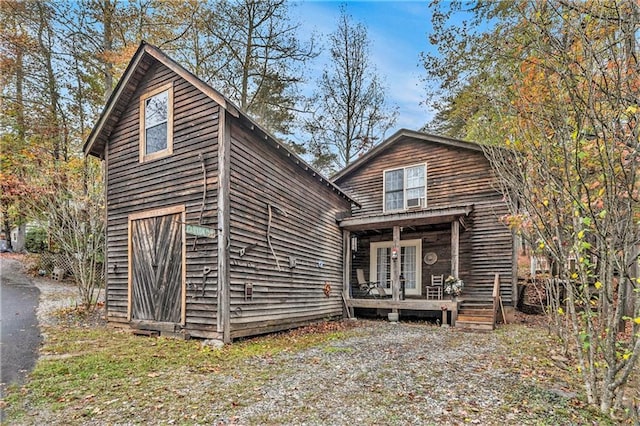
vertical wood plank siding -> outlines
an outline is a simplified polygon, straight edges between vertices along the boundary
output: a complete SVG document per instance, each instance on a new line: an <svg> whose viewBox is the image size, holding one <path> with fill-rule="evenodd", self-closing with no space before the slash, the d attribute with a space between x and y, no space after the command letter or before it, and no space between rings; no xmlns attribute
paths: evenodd
<svg viewBox="0 0 640 426"><path fill-rule="evenodd" d="M306 322L342 315L342 232L336 224L336 213L349 209L349 202L292 163L283 150L274 149L250 130L239 126L235 120L232 127L230 213L230 285L231 336L235 337L268 332L300 325ZM269 224L269 204L273 205L270 230L272 246L280 267L280 271L267 240ZM253 300L245 300L245 287L248 283L253 286ZM323 292L326 282L331 288L328 298ZM246 250L244 256L239 255L242 249Z"/></svg>
<svg viewBox="0 0 640 426"><path fill-rule="evenodd" d="M460 276L465 282L465 294L491 295L494 273L500 273L502 295L505 303L512 303L512 236L510 230L499 220L507 211L501 196L495 189L493 175L488 161L481 152L448 145L409 138L399 140L365 164L336 181L341 188L361 204L361 208L354 207L352 211L354 217L383 213L383 170L423 163L427 163L427 209L474 204L474 212L466 219L467 229L461 227L460 240ZM403 231L402 239L423 238L423 255L429 251L436 251L439 257L437 263L431 267L423 263L423 286L429 282L431 273L450 274L450 228L436 231L426 229L418 236ZM353 266L353 272L357 268L368 270L369 256L368 245L365 252L358 253ZM355 271L351 279L355 282Z"/></svg>
<svg viewBox="0 0 640 426"><path fill-rule="evenodd" d="M127 318L128 277L127 262L128 214L184 204L186 211L186 222L199 223L203 189L203 175L199 153L203 158L207 169L206 198L202 218L202 225L217 228L217 139L220 108L211 99L162 64L151 62L126 107L119 114L119 120L111 133L107 147L108 152L107 175L107 202L108 230L107 245L108 319L114 322L125 322ZM186 277L187 283L186 306L186 327L192 330L216 331L216 275L217 265L216 240L188 236L186 242ZM142 93L172 82L174 90L174 127L173 154L161 159L139 163L139 98ZM204 267L211 268L211 273L206 276L206 289L202 292L203 272Z"/></svg>

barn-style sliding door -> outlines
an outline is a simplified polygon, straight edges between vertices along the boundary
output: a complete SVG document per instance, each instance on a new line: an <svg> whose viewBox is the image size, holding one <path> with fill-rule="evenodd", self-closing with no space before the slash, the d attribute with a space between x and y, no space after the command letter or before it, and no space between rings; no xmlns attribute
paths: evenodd
<svg viewBox="0 0 640 426"><path fill-rule="evenodd" d="M185 262L184 205L129 215L129 320L164 323L185 323Z"/></svg>

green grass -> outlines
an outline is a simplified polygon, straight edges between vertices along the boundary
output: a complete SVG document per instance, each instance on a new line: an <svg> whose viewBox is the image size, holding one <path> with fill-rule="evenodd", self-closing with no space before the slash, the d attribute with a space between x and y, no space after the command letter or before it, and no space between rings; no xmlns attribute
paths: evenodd
<svg viewBox="0 0 640 426"><path fill-rule="evenodd" d="M221 380L216 373L223 372L228 376L241 378L242 388L231 386L229 390L238 392L266 383L271 376L246 368L243 361L254 358L270 358L281 352L294 352L344 337L344 331L331 331L314 333L298 332L261 337L238 342L220 349L213 349L203 345L197 340L184 340L142 337L107 328L69 328L57 327L46 330L48 338L41 352L43 356L30 375L26 385L21 389L14 386L8 389L5 401L8 422L23 420L27 414L25 407L43 407L54 412L73 405L86 406L88 401L98 403L102 406L115 399L121 399L123 395L136 400L143 406L153 406L146 396L154 393L149 390L157 389L162 394L167 394L167 384L171 385L177 373L179 379L202 376L211 381L211 398L221 398L215 391L216 380ZM81 416L90 418L93 412L80 409Z"/></svg>

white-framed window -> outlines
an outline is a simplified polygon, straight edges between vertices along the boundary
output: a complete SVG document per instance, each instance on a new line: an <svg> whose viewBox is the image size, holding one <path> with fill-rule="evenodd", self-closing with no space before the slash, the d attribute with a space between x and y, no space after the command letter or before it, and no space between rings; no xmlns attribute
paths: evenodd
<svg viewBox="0 0 640 426"><path fill-rule="evenodd" d="M426 181L427 171L426 164L420 164L412 166L387 170L384 171L383 180L384 192L383 209L385 212L392 211L400 211L415 208L426 207Z"/></svg>
<svg viewBox="0 0 640 426"><path fill-rule="evenodd" d="M400 273L405 282L405 295L421 295L422 288L421 283L422 272L421 270L422 248L422 239L415 239L413 240L401 240L399 256ZM370 242L370 280L378 283L383 287L391 289L391 269L393 241Z"/></svg>
<svg viewBox="0 0 640 426"><path fill-rule="evenodd" d="M140 162L156 159L172 154L173 150L173 84L168 84L143 94L140 98Z"/></svg>

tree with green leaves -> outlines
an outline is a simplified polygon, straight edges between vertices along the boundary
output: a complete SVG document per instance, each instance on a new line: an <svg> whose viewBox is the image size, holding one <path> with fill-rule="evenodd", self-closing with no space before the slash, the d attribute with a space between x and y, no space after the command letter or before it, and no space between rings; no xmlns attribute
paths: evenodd
<svg viewBox="0 0 640 426"><path fill-rule="evenodd" d="M640 148L638 122L640 118L640 50L636 41L640 25L640 7L635 1L605 2L548 1L437 3L433 39L440 53L423 56L429 76L441 83L443 99L439 125L453 131L455 135L475 139L486 144L485 151L494 168L512 213L503 219L523 236L539 254L548 256L556 266L556 274L547 281L548 294L558 296L550 301L549 319L571 357L574 370L582 377L588 402L606 413L640 412L638 389L625 386L638 372L640 353L640 276L638 267L640 248ZM466 10L472 18L461 24L451 24L451 13Z"/></svg>
<svg viewBox="0 0 640 426"><path fill-rule="evenodd" d="M329 37L330 65L326 68L317 82L317 89L310 101L311 116L304 121L304 129L309 133L308 150L314 158L313 165L326 172L331 173L343 168L382 140L387 130L395 123L398 108L393 108L388 105L385 98L385 88L370 57L370 42L366 28L363 24L354 22L353 17L347 13L346 7L342 6L336 29Z"/></svg>

